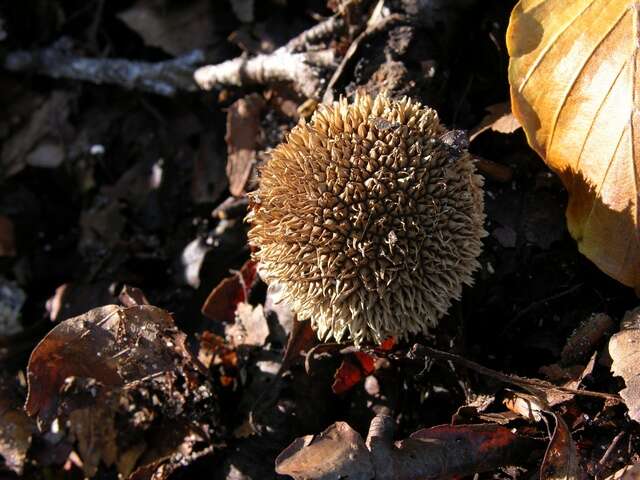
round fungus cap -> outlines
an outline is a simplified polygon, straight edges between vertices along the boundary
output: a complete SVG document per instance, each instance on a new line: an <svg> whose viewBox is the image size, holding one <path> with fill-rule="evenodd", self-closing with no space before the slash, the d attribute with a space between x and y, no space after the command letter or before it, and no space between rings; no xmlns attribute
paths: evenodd
<svg viewBox="0 0 640 480"><path fill-rule="evenodd" d="M402 338L434 327L460 293L464 284L472 284L472 274L479 266L478 260L484 229L482 178L476 174L473 160L465 149L448 140L452 135L439 122L436 112L408 98L394 100L383 94L373 98L365 94L357 94L352 104L343 99L330 105L320 106L309 122L302 121L292 129L285 141L274 149L261 172L260 186L251 196L249 239L262 276L266 282L279 284L280 299L287 302L300 319L310 319L320 339L351 340L356 344L382 341L390 336Z"/></svg>

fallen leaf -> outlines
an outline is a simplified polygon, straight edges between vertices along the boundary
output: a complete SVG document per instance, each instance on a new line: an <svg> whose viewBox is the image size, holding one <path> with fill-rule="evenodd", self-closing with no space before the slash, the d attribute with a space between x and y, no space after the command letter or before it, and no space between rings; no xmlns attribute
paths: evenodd
<svg viewBox="0 0 640 480"><path fill-rule="evenodd" d="M487 177L498 182L505 183L510 183L513 178L513 169L509 166L498 163L494 161L475 156L476 165L478 172Z"/></svg>
<svg viewBox="0 0 640 480"><path fill-rule="evenodd" d="M238 304L244 302L248 301L250 291L257 278L256 262L248 259L241 268L239 272L235 272L231 277L227 277L214 288L204 303L201 310L203 315L211 320L233 323L235 318L235 312Z"/></svg>
<svg viewBox="0 0 640 480"><path fill-rule="evenodd" d="M505 396L503 402L508 409L528 420L533 422L537 422L542 420L544 412L550 410L547 404L536 396L520 392L508 391Z"/></svg>
<svg viewBox="0 0 640 480"><path fill-rule="evenodd" d="M438 426L417 431L406 440L395 443L400 455L395 462L397 469L393 478L409 480L419 478L452 478L472 475L476 473L493 470L501 466L515 464L531 451L531 443L515 434L508 428L493 424L471 424L473 425Z"/></svg>
<svg viewBox="0 0 640 480"><path fill-rule="evenodd" d="M552 411L546 399L529 393L509 391L504 402L509 409L532 422L544 421L547 426L551 420L554 424L554 429L541 466L540 475L540 480L577 480L583 478L576 446L571 436L571 432L561 416Z"/></svg>
<svg viewBox="0 0 640 480"><path fill-rule="evenodd" d="M87 477L95 476L101 464L117 467L120 475L126 477L136 468L157 473L161 469L175 469L190 462L188 455L195 454L192 447L197 441L206 451L209 447L196 432L212 429L216 416L215 399L206 373L185 347L186 335L176 328L170 315L163 310L149 305L141 305L127 308L114 305L107 305L62 322L49 332L32 352L27 369L29 391L25 408L28 414L36 416L42 427L47 427L55 419L75 447L76 461Z"/></svg>
<svg viewBox="0 0 640 480"><path fill-rule="evenodd" d="M511 106L509 102L504 102L488 106L486 109L488 113L478 125L469 132L469 141L471 142L481 134L488 130L506 134L512 133L522 127L511 111Z"/></svg>
<svg viewBox="0 0 640 480"><path fill-rule="evenodd" d="M205 0L173 4L168 4L154 0L139 0L131 7L119 13L118 17L132 30L139 34L147 45L158 47L173 55L179 55L198 48L204 48L215 42L214 14L209 1Z"/></svg>
<svg viewBox="0 0 640 480"><path fill-rule="evenodd" d="M111 412L112 408L104 405L75 409L69 415L69 429L73 440L77 441L77 451L82 460L84 473L90 477L96 475L101 461L108 466L115 464L118 459L117 436L114 417Z"/></svg>
<svg viewBox="0 0 640 480"><path fill-rule="evenodd" d="M282 367L283 371L287 371L294 365L303 361L303 354L309 351L318 344L317 336L311 325L310 320L300 321L294 319L293 323L293 327L288 339L283 359Z"/></svg>
<svg viewBox="0 0 640 480"><path fill-rule="evenodd" d="M419 430L403 441L393 442L393 419L379 415L372 421L366 445L357 432L344 422L337 422L318 436L310 435L297 439L276 458L276 472L300 479L336 479L343 478L369 480L402 480L455 478L492 470L502 466L515 464L531 451L532 441L515 435L510 429L497 425L487 424L450 426L446 425ZM386 428L379 428L381 423L386 423Z"/></svg>
<svg viewBox="0 0 640 480"><path fill-rule="evenodd" d="M83 315L63 321L50 331L35 348L30 357L27 370L27 377L29 389L25 409L30 416L37 416L47 426L56 415L59 402L58 393L69 377L87 378L94 379L105 386L123 388L145 378L166 374L176 368L172 358L176 357L196 371L198 366L192 363L191 356L185 346L186 336L176 328L170 315L161 309L150 306L141 306L126 308L112 305L92 309Z"/></svg>
<svg viewBox="0 0 640 480"><path fill-rule="evenodd" d="M627 387L619 392L629 411L629 417L640 423L640 347L640 307L626 313L621 323L620 331L612 336L609 342L609 353L612 359L611 371L614 375L622 377Z"/></svg>
<svg viewBox="0 0 640 480"><path fill-rule="evenodd" d="M207 255L212 249L203 238L199 237L194 239L185 246L180 257L180 280L195 289L199 288L201 283L201 274Z"/></svg>
<svg viewBox="0 0 640 480"><path fill-rule="evenodd" d="M271 338L274 343L284 347L288 344L288 340L290 335L296 326L296 319L294 314L287 302L277 301L280 297L281 287L277 282L273 282L268 286L267 291L266 298L264 302L264 309L272 336Z"/></svg>
<svg viewBox="0 0 640 480"><path fill-rule="evenodd" d="M570 367L563 367L557 364L553 364L549 366L541 367L540 371L546 374L549 379L553 381L564 381L563 387L567 388L577 390L583 382L585 378L592 374L595 367L598 356L598 352L594 352L585 366L579 365L573 365ZM561 404L574 399L577 394L551 390L546 392L546 397L549 405L553 406Z"/></svg>
<svg viewBox="0 0 640 480"><path fill-rule="evenodd" d="M640 170L638 80L636 73L637 35L637 3L633 0L577 0L569 2L558 0L521 0L512 12L507 34L507 44L510 57L509 76L513 113L523 126L530 145L560 177L568 191L567 224L581 251L603 271L624 284L640 288L639 182Z"/></svg>
<svg viewBox="0 0 640 480"><path fill-rule="evenodd" d="M28 393L25 409L29 415L36 416L41 426L46 428L55 419L67 428L69 437L74 441L85 475L93 476L101 463L118 466L123 476L134 468L132 450L145 437L147 446L138 466L149 465L178 451L185 442L185 437L167 435L152 435L156 424L173 432L184 431L184 435L191 435L187 431L192 424L198 431L203 429L199 422L204 418L215 420L214 397L207 373L186 349L186 335L177 329L170 315L159 308L143 305L125 308L114 305L106 305L60 323L37 345L31 355L27 369ZM178 424L187 426L187 430L176 428Z"/></svg>
<svg viewBox="0 0 640 480"><path fill-rule="evenodd" d="M150 304L144 293L139 289L128 285L124 285L121 290L118 296L121 303L126 307L131 307Z"/></svg>
<svg viewBox="0 0 640 480"><path fill-rule="evenodd" d="M233 196L243 196L256 162L256 151L258 144L258 137L261 131L260 122L260 116L266 102L263 97L254 93L238 100L230 106L227 115L226 133L225 137L228 152L227 167L227 175L229 182L229 190Z"/></svg>
<svg viewBox="0 0 640 480"><path fill-rule="evenodd" d="M380 365L379 359L374 355L359 351L355 351L349 358L344 359L334 376L334 381L332 385L332 390L337 394L342 394L349 390L376 370Z"/></svg>
<svg viewBox="0 0 640 480"><path fill-rule="evenodd" d="M223 338L208 331L204 331L201 336L198 354L198 359L205 367L209 368L213 365L222 365L223 367L235 369L238 364L238 356L234 348L227 344Z"/></svg>
<svg viewBox="0 0 640 480"><path fill-rule="evenodd" d="M619 470L612 475L608 476L605 480L640 480L640 464L635 465L629 465Z"/></svg>
<svg viewBox="0 0 640 480"><path fill-rule="evenodd" d="M584 477L581 468L577 449L568 427L562 418L558 414L550 413L555 421L555 428L550 443L544 456L540 471L540 480L578 480Z"/></svg>
<svg viewBox="0 0 640 480"><path fill-rule="evenodd" d="M346 478L357 480L370 480L375 477L370 454L361 436L345 422L336 422L319 435L309 435L297 439L276 458L276 472L282 475L289 475L298 480L314 479L323 480Z"/></svg>
<svg viewBox="0 0 640 480"><path fill-rule="evenodd" d="M242 302L237 305L235 314L236 316L236 322L225 329L226 335L232 345L237 346L243 345L260 347L264 345L269 334L269 329L262 304L255 307L247 303Z"/></svg>
<svg viewBox="0 0 640 480"><path fill-rule="evenodd" d="M364 379L361 369L350 361L346 359L344 359L335 374L334 381L332 385L332 389L334 393L339 394L345 393L347 391Z"/></svg>

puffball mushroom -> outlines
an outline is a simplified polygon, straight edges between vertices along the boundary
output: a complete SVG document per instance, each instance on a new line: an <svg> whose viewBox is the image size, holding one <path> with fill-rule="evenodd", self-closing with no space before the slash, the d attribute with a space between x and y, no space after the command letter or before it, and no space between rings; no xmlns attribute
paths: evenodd
<svg viewBox="0 0 640 480"><path fill-rule="evenodd" d="M435 326L461 292L463 284L472 284L472 274L477 268L484 228L482 178L476 174L473 160L464 148L447 139L453 136L439 122L437 112L408 98L393 100L383 93L375 97L359 93L351 104L345 99L320 107L307 124L303 119L273 151L262 169L259 187L251 196L249 239L262 276L266 282L279 284L280 300L287 302L300 319L310 319L320 339L351 340L357 345L366 342L380 342L391 336L403 338Z"/></svg>

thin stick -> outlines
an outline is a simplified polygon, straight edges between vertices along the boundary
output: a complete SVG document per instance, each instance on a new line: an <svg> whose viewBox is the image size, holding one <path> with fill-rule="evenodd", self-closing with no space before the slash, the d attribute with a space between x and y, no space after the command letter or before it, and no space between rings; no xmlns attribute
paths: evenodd
<svg viewBox="0 0 640 480"><path fill-rule="evenodd" d="M578 395L598 398L623 403L622 398L618 395L592 391L588 390L579 390L565 387L557 386L541 380L535 379L530 379L513 375L508 375L481 365L477 363L454 354L435 349L418 344L415 344L408 355L408 359L424 361L428 357L452 362L456 364L461 365L483 375L493 378L502 382L518 386L527 389L531 389L549 390Z"/></svg>

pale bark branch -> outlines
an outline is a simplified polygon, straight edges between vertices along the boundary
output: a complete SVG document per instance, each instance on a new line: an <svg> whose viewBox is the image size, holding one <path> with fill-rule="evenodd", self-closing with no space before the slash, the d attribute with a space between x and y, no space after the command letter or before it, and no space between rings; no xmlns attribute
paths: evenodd
<svg viewBox="0 0 640 480"><path fill-rule="evenodd" d="M86 81L97 84L113 84L129 89L135 89L166 96L174 95L178 91L196 91L198 88L192 77L194 69L204 61L204 55L200 50L196 50L185 55L171 60L153 63L106 58L101 59L76 56L71 53L71 42L65 37L48 48L41 50L12 52L7 55L2 66L9 71L37 73L51 77Z"/></svg>

